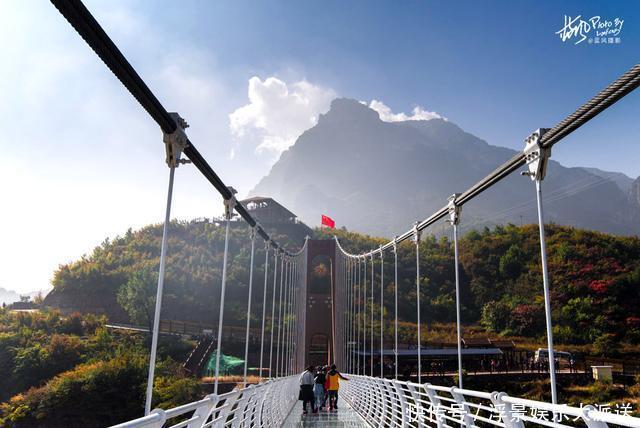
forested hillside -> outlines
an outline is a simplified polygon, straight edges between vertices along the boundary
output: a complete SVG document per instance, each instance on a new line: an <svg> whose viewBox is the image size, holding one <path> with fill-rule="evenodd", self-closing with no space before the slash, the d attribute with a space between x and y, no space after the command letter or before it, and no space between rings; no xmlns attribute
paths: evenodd
<svg viewBox="0 0 640 428"><path fill-rule="evenodd" d="M53 290L46 298L45 305L65 310L104 313L113 321L127 322L129 316L119 303L118 293L124 294L127 283L144 288L138 295L122 295L119 301L139 299L138 306L153 307L151 300L155 297L156 279L162 233L162 225L153 225L134 232L129 230L124 236L106 240L89 255L75 262L62 266L54 273ZM172 222L169 230L168 253L162 313L163 319L201 322L208 324L217 323L224 242L224 227L218 223L206 221ZM225 319L229 324L238 325L245 317L248 286L250 249L249 242L250 231L244 222L233 222L230 231L227 300L225 310ZM304 237L309 230L305 225L288 224L269 231L277 241L296 251L304 241ZM256 242L256 278L263 277L264 245L259 237ZM147 316L141 316L141 320L132 320L145 326Z"/></svg>
<svg viewBox="0 0 640 428"><path fill-rule="evenodd" d="M620 342L640 343L640 239L615 236L549 224L546 228L555 339L558 343L575 344L595 343L611 352ZM544 335L545 327L538 229L536 225L515 226L507 225L466 233L460 240L462 320L466 324L479 323L488 330L501 334L536 338ZM455 293L453 244L446 237L438 240L432 236L423 234L420 253L421 273L421 306L423 322L455 322ZM413 242L400 244L398 257L399 317L406 321L415 321L415 251ZM358 252L378 246L382 241L374 239L368 240L357 234L337 231L338 237L349 252ZM393 256L390 251L385 258L385 309L392 316L393 283Z"/></svg>
<svg viewBox="0 0 640 428"><path fill-rule="evenodd" d="M56 310L39 313L15 313L0 308L0 412L0 426L17 428L40 427L79 427L108 426L142 415L148 365L148 340L142 335L130 332L114 332L105 328L103 318L89 315L72 314L63 318ZM161 337L159 344L157 377L154 387L154 406L171 407L200 398L203 392L196 379L186 376L180 364L193 347L193 342L169 335Z"/></svg>
<svg viewBox="0 0 640 428"><path fill-rule="evenodd" d="M640 242L639 238L621 237L549 224L547 230L554 327L558 343L584 344L597 342L605 346L621 342L640 343ZM544 335L544 316L538 233L536 225L515 226L509 225L465 233L460 242L462 315L464 324L479 324L496 333L537 338ZM54 289L46 299L46 304L90 311L98 305L111 317L122 320L127 316L118 303L118 293L133 283L146 281L151 305L153 299L162 227L154 225L105 242L90 255L59 269L55 274ZM169 252L162 318L167 319L197 321L213 324L217 318L224 229L212 222L171 223ZM421 245L422 307L423 323L455 321L454 271L452 243L445 238L439 239L425 233ZM227 305L224 318L227 325L244 325L249 262L249 230L239 223L232 227ZM399 312L401 320L415 323L415 256L413 243L406 242L399 245ZM336 234L345 248L353 252L368 250L381 244L384 240L342 230L315 230L316 238L331 239ZM392 256L390 251L385 258L385 307L387 316L392 316L393 281ZM276 238L295 249L302 243L305 231L292 226L290 230L276 231ZM264 248L259 243L256 258L256 278L263 278ZM254 322L261 313L261 300L254 295ZM375 281L375 305L379 305L379 280ZM261 291L262 280L255 284ZM140 272L150 273L146 279Z"/></svg>

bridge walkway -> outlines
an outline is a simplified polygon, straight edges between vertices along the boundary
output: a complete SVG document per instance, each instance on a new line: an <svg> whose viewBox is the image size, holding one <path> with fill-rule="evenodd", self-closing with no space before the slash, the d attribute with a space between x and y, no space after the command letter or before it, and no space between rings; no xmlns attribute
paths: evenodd
<svg viewBox="0 0 640 428"><path fill-rule="evenodd" d="M298 401L293 408L284 422L282 426L287 428L300 427L366 427L370 427L345 400L340 399L338 403L339 407L337 411L320 411L315 414L309 413L306 415L302 415L302 402Z"/></svg>

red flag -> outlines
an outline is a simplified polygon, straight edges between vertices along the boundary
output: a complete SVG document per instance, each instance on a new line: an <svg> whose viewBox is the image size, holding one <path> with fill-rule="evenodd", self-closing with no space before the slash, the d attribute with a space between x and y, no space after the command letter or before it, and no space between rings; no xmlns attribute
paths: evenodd
<svg viewBox="0 0 640 428"><path fill-rule="evenodd" d="M330 228L335 228L335 221L329 217L325 215L322 215L321 218L321 223L323 226L327 226Z"/></svg>

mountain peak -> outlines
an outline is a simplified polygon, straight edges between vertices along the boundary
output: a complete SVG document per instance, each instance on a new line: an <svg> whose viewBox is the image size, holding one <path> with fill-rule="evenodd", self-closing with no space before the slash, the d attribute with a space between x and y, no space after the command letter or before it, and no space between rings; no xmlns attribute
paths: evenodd
<svg viewBox="0 0 640 428"><path fill-rule="evenodd" d="M319 122L328 122L363 121L367 122L376 121L381 121L378 113L363 103L354 99L346 98L337 98L332 101L331 106L328 112L320 116Z"/></svg>
<svg viewBox="0 0 640 428"><path fill-rule="evenodd" d="M394 114L390 121L380 119L385 115L354 99L338 98L332 101L330 110L319 118L317 125L302 134L251 192L271 196L292 209L305 222L314 225L321 214L329 213L341 225L367 233L391 236L421 218L441 208L451 194L468 187L517 153L511 149L493 146L444 119L415 113L411 116ZM640 180L636 187L637 191L629 197L613 182L581 168L566 168L552 161L545 186L560 195L548 213L548 221L620 234L637 233L638 228L628 215L612 216L609 206L619 206L622 213L640 212L640 203L633 205L634 196L640 202ZM530 182L511 174L500 186L500 191L490 191L478 198L465 218L472 225L536 220L535 206L530 205ZM571 191L576 185L585 187L578 194ZM607 201L596 204L592 201ZM585 183L595 183L587 187Z"/></svg>

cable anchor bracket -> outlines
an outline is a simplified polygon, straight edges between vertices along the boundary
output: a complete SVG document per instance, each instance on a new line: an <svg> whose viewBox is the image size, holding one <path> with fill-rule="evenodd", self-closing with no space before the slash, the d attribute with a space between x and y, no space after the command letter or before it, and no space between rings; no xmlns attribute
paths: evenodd
<svg viewBox="0 0 640 428"><path fill-rule="evenodd" d="M449 219L446 220L446 222L452 225L458 225L460 220L461 206L457 204L457 199L460 195L460 193L453 193L448 199L448 207L447 205L449 215Z"/></svg>
<svg viewBox="0 0 640 428"><path fill-rule="evenodd" d="M545 177L547 168L548 160L551 155L551 147L544 148L541 144L541 140L545 133L549 131L549 128L539 128L524 140L525 146L523 152L525 156L525 162L529 170L521 172L521 175L530 177L534 181L542 181Z"/></svg>
<svg viewBox="0 0 640 428"><path fill-rule="evenodd" d="M419 223L419 222L416 221L414 224L413 229L413 241L417 246L420 242L421 238L421 232L418 227Z"/></svg>
<svg viewBox="0 0 640 428"><path fill-rule="evenodd" d="M163 141L165 145L166 155L166 162L169 167L177 168L181 164L191 163L191 161L186 159L180 159L183 150L189 145L189 141L184 129L189 127L188 123L176 112L171 112L170 115L174 120L177 126L175 130L171 133L163 133Z"/></svg>
<svg viewBox="0 0 640 428"><path fill-rule="evenodd" d="M233 216L233 211L237 203L237 201L235 196L237 192L233 187L229 186L228 188L231 192L231 196L227 199L224 200L224 205L225 211L224 213L225 219L230 220Z"/></svg>

